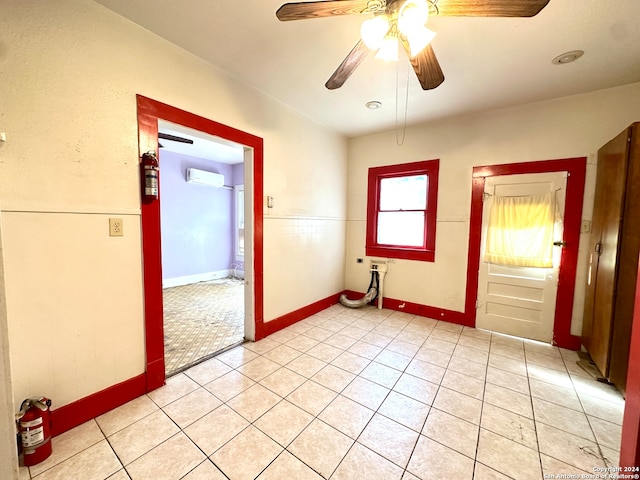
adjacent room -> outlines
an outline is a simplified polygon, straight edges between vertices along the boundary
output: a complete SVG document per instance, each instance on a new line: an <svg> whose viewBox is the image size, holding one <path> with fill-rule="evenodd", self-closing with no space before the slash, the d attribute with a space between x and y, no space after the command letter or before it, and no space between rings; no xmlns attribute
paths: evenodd
<svg viewBox="0 0 640 480"><path fill-rule="evenodd" d="M165 368L169 376L196 364L244 340L244 147L202 133L185 129L167 122L160 122L159 147L160 190L162 194L161 221L162 268Z"/></svg>
<svg viewBox="0 0 640 480"><path fill-rule="evenodd" d="M594 475L640 472L640 305L640 203L640 1L627 0L329 0L288 3L282 0L129 0L4 1L0 18L0 411L0 479L196 480L241 479L385 480L590 478Z"/></svg>

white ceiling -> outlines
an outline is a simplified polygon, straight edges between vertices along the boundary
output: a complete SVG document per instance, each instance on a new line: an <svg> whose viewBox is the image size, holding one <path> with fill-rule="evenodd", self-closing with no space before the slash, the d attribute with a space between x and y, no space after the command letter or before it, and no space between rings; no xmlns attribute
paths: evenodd
<svg viewBox="0 0 640 480"><path fill-rule="evenodd" d="M167 151L188 156L215 161L221 163L232 165L238 164L244 162L244 146L206 133L191 129L187 127L159 119L158 131L160 132L190 140L194 143L185 143L164 139L159 139L159 144L162 145L160 152Z"/></svg>
<svg viewBox="0 0 640 480"><path fill-rule="evenodd" d="M304 115L327 127L350 137L391 129L403 124L408 62L386 63L370 54L340 89L329 91L323 85L358 40L360 23L366 16L354 15L285 22L278 21L274 14L283 0L95 0L103 5L226 71L231 75L278 99ZM552 0L537 16L530 18L485 18L431 17L427 26L438 34L432 44L445 76L444 83L432 91L422 91L413 72L409 70L407 124L489 110L582 93L640 81L640 0ZM585 50L585 55L574 63L557 66L550 62L557 55L575 49ZM380 110L366 110L365 103L372 100L383 102Z"/></svg>

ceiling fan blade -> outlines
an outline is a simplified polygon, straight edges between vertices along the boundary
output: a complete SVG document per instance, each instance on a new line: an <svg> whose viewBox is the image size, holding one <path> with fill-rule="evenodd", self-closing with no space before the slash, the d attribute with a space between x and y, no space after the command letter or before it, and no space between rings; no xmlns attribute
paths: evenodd
<svg viewBox="0 0 640 480"><path fill-rule="evenodd" d="M330 1L300 2L283 4L276 12L277 18L281 21L299 20L303 19L324 17L337 15L358 14L366 11L369 3L367 0L334 0Z"/></svg>
<svg viewBox="0 0 640 480"><path fill-rule="evenodd" d="M342 86L368 54L369 49L361 39L358 42L343 61L325 84L326 88L331 90L336 89Z"/></svg>
<svg viewBox="0 0 640 480"><path fill-rule="evenodd" d="M537 14L548 4L550 0L439 0L436 5L439 16L472 16L495 17L531 17Z"/></svg>
<svg viewBox="0 0 640 480"><path fill-rule="evenodd" d="M179 142L184 143L193 144L194 142L193 140L177 136L159 132L158 134L158 138L161 139Z"/></svg>
<svg viewBox="0 0 640 480"><path fill-rule="evenodd" d="M439 86L443 82L445 78L431 45L427 45L420 53L411 59L409 45L407 41L403 39L402 43L420 83L423 90L429 90L434 89Z"/></svg>

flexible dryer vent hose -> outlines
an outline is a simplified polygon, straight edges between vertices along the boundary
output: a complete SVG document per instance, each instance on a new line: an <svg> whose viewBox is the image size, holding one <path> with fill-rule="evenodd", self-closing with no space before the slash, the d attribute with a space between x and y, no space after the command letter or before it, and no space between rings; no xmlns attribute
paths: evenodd
<svg viewBox="0 0 640 480"><path fill-rule="evenodd" d="M372 271L371 281L369 287L368 291L365 296L358 300L351 300L347 298L346 294L342 294L339 300L342 305L346 307L353 308L358 308L366 305L372 302L378 295L378 272Z"/></svg>
<svg viewBox="0 0 640 480"><path fill-rule="evenodd" d="M356 308L364 306L371 302L377 295L377 287L371 287L365 296L358 300L349 300L345 294L341 295L339 300L342 305L346 307L352 308Z"/></svg>

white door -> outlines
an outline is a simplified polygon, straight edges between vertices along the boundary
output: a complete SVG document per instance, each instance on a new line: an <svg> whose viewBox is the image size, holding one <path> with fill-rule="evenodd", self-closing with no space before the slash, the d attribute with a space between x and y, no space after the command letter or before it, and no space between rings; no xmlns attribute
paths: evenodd
<svg viewBox="0 0 640 480"><path fill-rule="evenodd" d="M547 173L488 177L485 182L481 252L481 260L479 273L476 327L525 338L548 342L552 342L560 255L560 246L554 247L553 268L517 267L491 264L484 261L487 227L492 196L525 196L556 192L556 219L554 240L558 241L562 240L567 172Z"/></svg>

